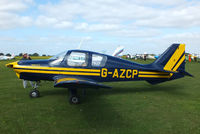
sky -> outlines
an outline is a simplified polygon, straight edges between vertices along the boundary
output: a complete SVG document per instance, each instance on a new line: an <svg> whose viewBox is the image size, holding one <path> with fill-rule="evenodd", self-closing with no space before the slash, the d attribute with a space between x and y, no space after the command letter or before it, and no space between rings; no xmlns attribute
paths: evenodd
<svg viewBox="0 0 200 134"><path fill-rule="evenodd" d="M82 43L81 49L107 53L108 54L112 54L117 47L121 45L125 47L124 53L134 54L143 53L151 53L160 54L169 46L174 43L186 43L186 51L192 53L200 53L200 49L199 45L200 39L200 0L128 0L0 0L0 52L13 54L26 53L35 53L53 55L61 52L65 50L74 49L78 48L81 41Z"/></svg>

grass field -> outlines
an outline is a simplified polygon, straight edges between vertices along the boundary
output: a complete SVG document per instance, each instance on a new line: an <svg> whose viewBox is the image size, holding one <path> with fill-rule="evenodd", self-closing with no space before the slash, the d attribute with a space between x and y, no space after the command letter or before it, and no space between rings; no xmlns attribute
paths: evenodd
<svg viewBox="0 0 200 134"><path fill-rule="evenodd" d="M18 79L13 71L5 66L5 64L11 61L0 61L0 134L8 133L19 134L68 134L200 134L200 128L200 63L186 63L186 70L195 76L194 78L188 77L156 85L151 85L144 81L138 82L125 82L107 83L107 85L112 86L112 89L105 89L95 90L93 89L87 90L87 96L81 99L84 102L79 105L70 105L68 102L68 93L66 89L62 88L53 88L53 82L41 82L42 86L39 89L41 94L41 98L31 99L28 95L31 88L25 90L22 86L22 81Z"/></svg>

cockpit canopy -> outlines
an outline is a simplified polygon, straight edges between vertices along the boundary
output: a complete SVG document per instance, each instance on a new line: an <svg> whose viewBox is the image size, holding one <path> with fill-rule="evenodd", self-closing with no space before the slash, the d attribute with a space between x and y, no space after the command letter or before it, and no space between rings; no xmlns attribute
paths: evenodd
<svg viewBox="0 0 200 134"><path fill-rule="evenodd" d="M106 63L107 59L107 56L101 54L95 53L92 52L71 50L72 51L67 51L60 53L56 55L49 59L52 60L54 60L49 64L52 66L60 65L61 63L62 62L66 62L64 63L68 66L75 67L85 67L89 65L91 65L93 67L104 67ZM92 60L89 60L90 59Z"/></svg>
<svg viewBox="0 0 200 134"><path fill-rule="evenodd" d="M62 52L50 58L50 60L54 60L50 63L51 66L60 65L60 64L63 60L67 53L67 51L63 51L65 52Z"/></svg>
<svg viewBox="0 0 200 134"><path fill-rule="evenodd" d="M74 52L72 51L68 57L67 60L67 64L70 66L78 66L76 67L80 66L84 67L88 65L88 58L89 58L87 53L79 52Z"/></svg>

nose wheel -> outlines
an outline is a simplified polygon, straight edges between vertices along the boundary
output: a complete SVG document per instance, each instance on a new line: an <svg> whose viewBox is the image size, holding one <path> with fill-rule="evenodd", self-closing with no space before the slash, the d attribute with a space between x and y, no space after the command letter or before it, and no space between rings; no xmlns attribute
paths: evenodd
<svg viewBox="0 0 200 134"><path fill-rule="evenodd" d="M30 97L33 98L38 98L40 96L40 92L38 90L34 89L35 90L32 90L29 94Z"/></svg>
<svg viewBox="0 0 200 134"><path fill-rule="evenodd" d="M34 90L30 91L29 96L32 98L36 98L40 97L40 93L37 89L38 85L39 85L40 81L35 81L35 84L34 81L29 81L33 89Z"/></svg>

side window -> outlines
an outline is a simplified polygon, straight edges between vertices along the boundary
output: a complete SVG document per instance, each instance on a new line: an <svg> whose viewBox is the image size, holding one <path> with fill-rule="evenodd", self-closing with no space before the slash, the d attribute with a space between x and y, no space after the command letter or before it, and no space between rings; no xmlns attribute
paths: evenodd
<svg viewBox="0 0 200 134"><path fill-rule="evenodd" d="M88 55L87 53L77 52L71 52L71 53L68 58L67 60L67 64L70 66L77 66L84 67L88 65L88 57L87 59Z"/></svg>
<svg viewBox="0 0 200 134"><path fill-rule="evenodd" d="M102 55L94 54L92 54L92 66L95 67L101 67L105 66L106 60L107 62L107 57Z"/></svg>

